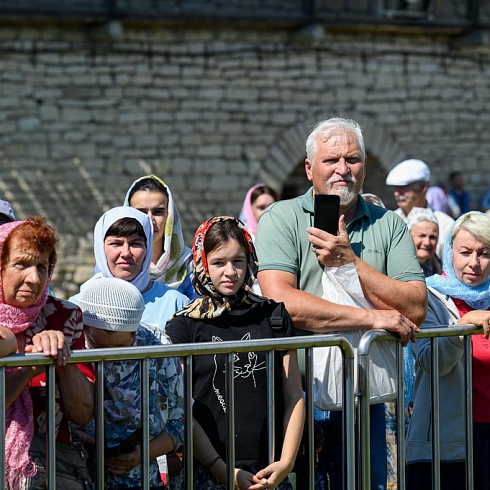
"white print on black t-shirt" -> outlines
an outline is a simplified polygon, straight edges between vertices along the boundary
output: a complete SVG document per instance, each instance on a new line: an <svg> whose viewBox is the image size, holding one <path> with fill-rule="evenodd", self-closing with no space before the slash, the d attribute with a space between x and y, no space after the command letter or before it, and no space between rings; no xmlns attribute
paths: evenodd
<svg viewBox="0 0 490 490"><path fill-rule="evenodd" d="M252 352L246 352L241 355L247 355L247 360L240 365L241 358L239 353L234 353L234 379L239 377L244 379L252 376L254 388L256 388L255 371L266 369L266 362L258 362L258 357L256 353ZM215 353L214 357L215 371L213 377L213 389L224 412L226 413L226 403L224 398L221 394L219 388L216 387L215 379L218 373L217 356ZM212 336L212 342L221 342L223 341L220 337ZM251 336L249 332L243 336L241 340L250 340ZM225 369L221 372L225 375Z"/></svg>

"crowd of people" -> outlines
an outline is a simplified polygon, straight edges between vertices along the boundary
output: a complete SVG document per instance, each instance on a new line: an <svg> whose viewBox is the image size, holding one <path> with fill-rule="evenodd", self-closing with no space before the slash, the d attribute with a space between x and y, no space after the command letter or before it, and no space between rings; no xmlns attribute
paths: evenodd
<svg viewBox="0 0 490 490"><path fill-rule="evenodd" d="M486 465L490 420L486 408L490 399L487 376L490 370L490 215L472 210L461 172L451 174L451 191L430 185L430 168L420 159L403 160L389 172L385 183L392 187L398 209L390 212L376 195L363 192L367 161L363 132L357 122L337 117L320 121L306 140L305 172L312 185L302 196L281 201L276 190L262 182L247 191L239 217L218 216L205 220L196 231L191 248L185 245L180 215L168 185L156 175L145 175L130 185L122 205L106 211L94 225L94 273L68 301L55 297L49 286L56 262L57 233L41 216L18 221L10 203L0 200L0 355L36 352L53 359L56 375L56 459L57 489L91 489L95 478L95 366L68 362L73 350L270 339L338 332L348 337L356 353L360 337L368 330L384 329L398 336L405 349L405 394L407 421L407 489L431 488L431 452L430 340L415 338L421 330L438 325L474 324L483 330L473 336L474 463L475 489L490 489L490 475ZM234 363L235 401L235 489L294 489L291 473L295 475L297 490L307 489L308 467L297 458L304 432L306 380L303 350L278 351L271 367L264 352L237 353ZM184 451L183 364L178 358L150 358L148 371L149 397L143 404L138 360L105 361L103 375L105 448L104 488L111 490L141 488L142 410L149 410L150 489L184 488L182 457L177 457L177 470L170 471L172 457ZM46 375L43 367L9 368L6 373L5 478L9 490L46 488ZM227 464L226 354L196 356L192 365L194 490L226 490L229 471ZM438 343L441 408L441 489L465 489L465 447L463 338L443 336ZM315 384L315 429L318 435L315 490L343 489L342 412L339 377L333 361L313 368L323 382ZM395 344L388 342L370 357L373 384L370 403L371 488L388 489L385 402L395 396ZM321 193L340 196L337 235L314 227L315 197ZM275 392L275 437L273 455L268 448L268 369L273 371Z"/></svg>

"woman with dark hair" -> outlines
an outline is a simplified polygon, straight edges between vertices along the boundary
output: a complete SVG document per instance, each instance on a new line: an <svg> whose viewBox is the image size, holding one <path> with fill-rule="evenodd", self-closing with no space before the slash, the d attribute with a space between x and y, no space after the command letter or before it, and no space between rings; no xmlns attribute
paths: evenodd
<svg viewBox="0 0 490 490"><path fill-rule="evenodd" d="M81 311L72 303L47 295L56 262L56 245L58 240L54 230L42 217L32 217L25 221L16 221L3 224L0 228L0 254L1 266L0 299L0 323L15 334L19 353L30 352L42 353L56 360L56 480L58 489L83 490L89 482L84 454L72 445L74 435L68 422L84 424L90 421L94 412L94 398L93 385L86 377L93 375L90 367L83 365L67 364L72 350L84 348L83 324ZM6 408L5 466L7 488L14 490L44 488L46 477L46 447L45 443L46 423L46 374L43 366L7 369L5 399Z"/></svg>
<svg viewBox="0 0 490 490"><path fill-rule="evenodd" d="M149 272L151 278L181 292L191 299L195 297L195 292L192 286L192 258L190 249L184 245L182 227L179 213L169 188L164 181L154 175L147 175L133 182L126 195L124 205L134 208L148 215L153 225L153 245Z"/></svg>
<svg viewBox="0 0 490 490"><path fill-rule="evenodd" d="M141 212L130 207L120 206L111 209L102 215L94 228L94 253L96 262L95 275L89 281L95 280L99 277L114 277L128 281L136 287L144 297L145 307L142 322L164 329L167 321L173 314L188 303L188 298L179 292L161 283L151 280L150 272L153 238L152 224L149 217ZM71 300L76 303L78 295L74 295Z"/></svg>
<svg viewBox="0 0 490 490"><path fill-rule="evenodd" d="M177 313L167 326L167 332L174 343L190 343L230 341L288 337L295 335L292 321L283 304L256 295L250 290L258 265L251 237L240 221L235 218L226 216L209 219L200 225L194 238L193 255L195 272L193 282L197 292L202 296ZM259 488L292 489L287 477L293 467L303 431L304 415L303 395L296 350L277 352L275 365L270 367L276 375L276 450L273 461L269 461L267 434L268 399L265 352L250 352L236 356L234 369L235 387L235 418L236 422L235 445L235 488L245 489L255 484ZM194 361L193 378L194 455L195 461L193 490L226 490L226 406L223 396L226 389L225 376L226 354L196 356Z"/></svg>
<svg viewBox="0 0 490 490"><path fill-rule="evenodd" d="M239 217L239 218L245 225L252 238L255 238L258 220L267 207L279 199L277 192L267 184L261 183L250 188L245 197Z"/></svg>
<svg viewBox="0 0 490 490"><path fill-rule="evenodd" d="M150 270L153 243L153 227L149 216L136 209L126 206L119 206L111 209L102 215L96 224L94 231L94 251L96 262L95 272L94 276L81 286L81 290L89 283L103 277L109 278L114 277L128 281L137 288L142 295L145 306L140 323L156 327L164 331L167 320L188 303L189 299L178 291L164 284L151 279ZM162 474L167 471L166 463L159 457L159 463ZM72 298L73 302L77 303L79 294Z"/></svg>

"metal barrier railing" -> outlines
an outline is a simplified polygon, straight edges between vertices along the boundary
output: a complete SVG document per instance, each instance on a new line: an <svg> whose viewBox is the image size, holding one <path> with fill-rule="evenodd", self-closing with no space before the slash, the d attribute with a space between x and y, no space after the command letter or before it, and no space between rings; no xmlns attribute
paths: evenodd
<svg viewBox="0 0 490 490"><path fill-rule="evenodd" d="M363 335L358 347L359 382L359 405L361 425L361 434L360 443L361 447L360 470L360 488L366 490L371 488L370 479L370 421L369 401L370 397L369 382L369 351L374 342L383 341L390 341L397 342L397 373L398 377L397 390L397 490L405 490L405 424L403 411L404 401L404 390L399 388L404 385L403 349L397 336L382 330L372 330ZM468 490L473 489L473 469L471 463L473 459L473 421L472 398L472 363L471 334L482 333L482 329L472 325L452 325L451 327L445 326L424 329L417 335L417 339L426 338L431 338L431 385L432 423L432 475L433 479L432 488L440 488L440 474L438 470L440 463L439 401L439 374L438 337L465 336L464 350L465 362L465 392L466 450L466 486Z"/></svg>
<svg viewBox="0 0 490 490"><path fill-rule="evenodd" d="M330 334L291 338L212 343L170 345L146 347L136 347L74 351L69 363L96 363L96 381L95 385L96 401L95 417L96 453L96 489L104 489L104 384L98 380L104 380L104 362L131 359L140 361L141 378L142 456L142 489L149 489L149 444L148 363L150 358L169 357L184 357L184 373L185 449L184 453L186 488L192 489L193 471L192 465L193 455L193 446L192 423L192 356L210 354L227 354L227 372L233 372L234 352L266 351L269 398L269 454L273 455L274 427L273 368L275 350L306 349L305 364L306 386L313 386L313 347L336 346L340 348L343 358L344 454L346 481L346 489L351 490L355 489L354 406L354 353L348 341L340 335ZM47 489L52 490L56 489L55 443L55 367L52 360L39 354L15 355L0 359L0 436L5 436L5 369L11 367L37 366L44 365L47 371L47 408L48 412L47 431ZM226 461L234 461L234 376L227 376L226 384L227 388L226 398L228 423ZM314 489L314 455L313 390L306 389L307 434L309 461L309 489ZM0 488L5 488L5 446L0 444ZM228 464L227 488L234 488L234 465Z"/></svg>
<svg viewBox="0 0 490 490"><path fill-rule="evenodd" d="M180 357L184 359L185 466L186 489L192 489L193 471L193 445L192 422L192 374L193 356L211 354L227 354L227 372L234 372L234 352L267 351L267 360L269 423L268 439L270 456L274 454L274 380L273 371L275 350L305 349L305 387L313 387L313 347L336 346L341 349L343 360L343 438L345 490L356 489L355 434L355 404L358 397L360 431L359 488L365 490L370 489L370 428L369 351L375 341L396 341L398 386L397 395L397 460L398 490L405 490L405 448L404 395L402 387L404 383L403 349L397 336L382 330L372 330L362 336L358 349L358 391L354 394L354 353L352 347L345 338L337 334L331 334L279 339L210 343L86 350L73 352L69 363L96 363L96 368L96 489L104 489L104 384L97 381L104 379L104 362L131 359L140 361L141 376L142 422L142 489L149 489L149 431L148 380L149 358ZM440 461L439 406L438 337L465 335L465 379L466 401L465 409L466 431L466 469L467 489L473 489L472 450L472 374L471 351L471 335L483 331L472 325L457 326L423 329L416 338L431 338L431 399L433 410L432 456L433 468L438 468ZM51 359L38 354L15 355L0 359L0 435L5 441L5 368L46 365L47 383L47 489L52 490L56 489L55 442L55 367ZM309 490L314 488L314 452L313 389L306 389L306 420L309 461L308 474ZM227 425L227 461L235 461L234 440L234 376L226 376ZM0 488L5 488L5 446L0 444ZM234 465L228 465L227 488L233 488ZM440 486L439 472L433 470L433 489Z"/></svg>

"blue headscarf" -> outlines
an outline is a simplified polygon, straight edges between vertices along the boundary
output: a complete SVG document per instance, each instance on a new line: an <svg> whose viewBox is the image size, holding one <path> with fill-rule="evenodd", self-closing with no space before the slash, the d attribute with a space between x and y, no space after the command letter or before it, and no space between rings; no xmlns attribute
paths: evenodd
<svg viewBox="0 0 490 490"><path fill-rule="evenodd" d="M146 243L147 249L143 264L140 272L130 283L134 285L142 293L146 290L150 281L150 274L149 270L151 262L152 253L153 231L152 224L148 216L140 211L130 207L120 206L111 209L102 215L96 224L94 231L94 252L96 263L94 274L102 273L103 276L109 278L113 276L109 269L104 250L104 239L105 235L111 226L117 221L122 218L134 218L142 225L146 238Z"/></svg>
<svg viewBox="0 0 490 490"><path fill-rule="evenodd" d="M468 286L461 282L456 276L453 266L453 230L462 221L466 221L469 215L480 215L484 217L488 220L488 225L490 228L490 218L486 214L475 211L470 212L462 215L452 226L449 230L445 238L444 249L443 271L446 276L436 275L426 278L426 284L441 293L464 301L471 307L478 310L487 310L490 306L490 277L482 284L476 287ZM465 229L464 227L459 229Z"/></svg>

